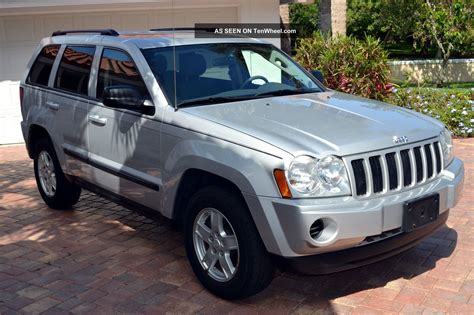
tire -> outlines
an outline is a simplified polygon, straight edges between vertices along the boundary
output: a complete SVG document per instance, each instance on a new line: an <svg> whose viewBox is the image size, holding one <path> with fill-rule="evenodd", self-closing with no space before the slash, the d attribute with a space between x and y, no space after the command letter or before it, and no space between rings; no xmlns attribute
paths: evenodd
<svg viewBox="0 0 474 315"><path fill-rule="evenodd" d="M48 139L42 138L35 144L34 157L34 169L36 181L39 193L44 201L50 208L57 209L70 209L79 199L81 192L81 188L68 180L63 173L53 146Z"/></svg>
<svg viewBox="0 0 474 315"><path fill-rule="evenodd" d="M272 282L275 268L270 255L266 250L245 203L240 196L217 186L208 186L195 193L188 205L184 223L186 252L193 270L200 282L212 293L222 298L231 300L244 298L255 294L266 288ZM211 221L218 222L220 213L222 225L213 225ZM211 227L221 226L220 232L214 233L220 229ZM199 233L194 231L198 229Z"/></svg>

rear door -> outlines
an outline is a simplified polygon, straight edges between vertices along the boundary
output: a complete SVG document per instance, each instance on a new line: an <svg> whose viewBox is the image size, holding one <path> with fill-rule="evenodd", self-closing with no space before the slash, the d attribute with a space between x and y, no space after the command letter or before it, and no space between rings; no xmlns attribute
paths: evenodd
<svg viewBox="0 0 474 315"><path fill-rule="evenodd" d="M90 168L87 164L88 147L87 122L87 116L89 109L89 83L91 75L91 68L96 48L88 45L63 45L61 52L61 59L53 71L55 74L52 84L53 88L49 93L45 104L49 111L56 113L55 123L56 125L55 144L59 144L61 152L61 156L65 155L65 168L62 168L69 174L88 179L90 178Z"/></svg>
<svg viewBox="0 0 474 315"><path fill-rule="evenodd" d="M89 153L90 163L93 167L93 177L94 183L121 197L137 202L150 208L157 209L160 201L161 171L159 166L160 148L160 122L151 115L136 111L106 107L102 102L102 95L105 87L116 85L128 85L138 89L144 98L151 100L150 94L134 61L126 51L117 48L104 47L100 53L100 59L97 63L96 90L96 101L91 101L88 119Z"/></svg>

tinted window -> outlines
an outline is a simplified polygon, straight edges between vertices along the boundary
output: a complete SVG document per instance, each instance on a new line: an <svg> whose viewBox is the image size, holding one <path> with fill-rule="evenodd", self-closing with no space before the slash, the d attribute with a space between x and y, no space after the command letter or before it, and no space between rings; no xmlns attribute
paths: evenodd
<svg viewBox="0 0 474 315"><path fill-rule="evenodd" d="M88 85L95 48L96 47L78 46L67 46L63 54L58 70L55 83L55 87L64 90L75 93L86 95L88 94Z"/></svg>
<svg viewBox="0 0 474 315"><path fill-rule="evenodd" d="M50 45L52 46L47 46L42 49L36 60L31 68L30 72L27 79L27 83L37 84L40 85L47 86L54 61L58 53L60 46L58 45Z"/></svg>
<svg viewBox="0 0 474 315"><path fill-rule="evenodd" d="M146 87L131 57L125 52L115 49L104 48L100 64L99 74L97 81L97 98L101 99L102 97L104 88L115 85L128 85L137 88L145 98L150 98Z"/></svg>

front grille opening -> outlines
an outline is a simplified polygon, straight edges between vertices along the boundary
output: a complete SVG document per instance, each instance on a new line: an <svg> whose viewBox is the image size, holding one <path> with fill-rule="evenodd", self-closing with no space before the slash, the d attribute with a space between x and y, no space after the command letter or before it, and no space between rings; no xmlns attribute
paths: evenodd
<svg viewBox="0 0 474 315"><path fill-rule="evenodd" d="M427 162L427 178L431 178L433 175L433 163L431 151L430 144L426 144L424 147L425 151L425 154Z"/></svg>
<svg viewBox="0 0 474 315"><path fill-rule="evenodd" d="M398 180L397 167L395 159L395 153L387 153L385 156L387 164L388 169L389 181L389 186L390 190L395 190L398 186Z"/></svg>
<svg viewBox="0 0 474 315"><path fill-rule="evenodd" d="M401 158L402 162L403 171L404 179L403 183L405 187L410 185L412 182L411 169L409 153L409 149L400 151Z"/></svg>
<svg viewBox="0 0 474 315"><path fill-rule="evenodd" d="M419 147L415 147L414 150L414 154L415 158L417 182L421 182L423 179L423 174L424 176L423 169L421 152L421 148Z"/></svg>
<svg viewBox="0 0 474 315"><path fill-rule="evenodd" d="M356 194L360 196L360 195L364 195L367 193L367 189L366 176L363 161L363 159L358 159L351 162L353 170L355 180L356 188Z"/></svg>
<svg viewBox="0 0 474 315"><path fill-rule="evenodd" d="M382 192L383 188L383 182L381 165L379 156L373 156L369 158L369 159L372 175L373 185L373 189L374 193Z"/></svg>
<svg viewBox="0 0 474 315"><path fill-rule="evenodd" d="M382 234L377 235L369 236L364 239L358 246L361 246L377 242L394 236L401 233L402 232L401 228L397 228L387 231L380 233Z"/></svg>
<svg viewBox="0 0 474 315"><path fill-rule="evenodd" d="M432 145L434 145L434 149L436 162L436 172L439 173L441 172L442 164L441 166L442 161L441 160L441 156L439 147L439 143L437 142L436 142Z"/></svg>

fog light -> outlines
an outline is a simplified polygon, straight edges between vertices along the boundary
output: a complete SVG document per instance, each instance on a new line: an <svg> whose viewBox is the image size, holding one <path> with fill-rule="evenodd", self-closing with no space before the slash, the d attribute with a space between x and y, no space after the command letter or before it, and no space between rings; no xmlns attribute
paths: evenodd
<svg viewBox="0 0 474 315"><path fill-rule="evenodd" d="M325 227L324 222L322 219L318 219L311 225L310 230L310 236L315 240L320 237Z"/></svg>

